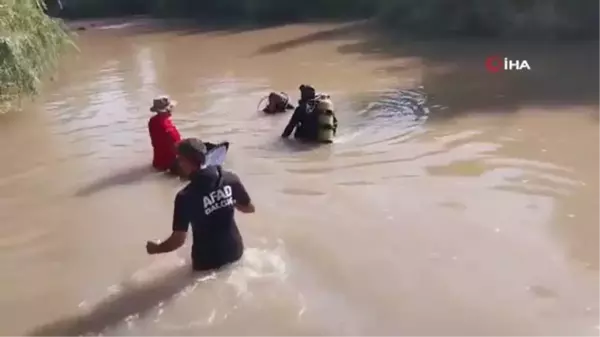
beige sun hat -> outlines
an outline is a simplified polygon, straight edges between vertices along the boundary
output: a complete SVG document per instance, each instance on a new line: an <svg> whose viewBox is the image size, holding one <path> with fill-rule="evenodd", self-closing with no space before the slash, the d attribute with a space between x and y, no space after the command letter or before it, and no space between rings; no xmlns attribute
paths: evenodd
<svg viewBox="0 0 600 337"><path fill-rule="evenodd" d="M153 100L153 104L151 108L150 107L150 111L158 113L168 112L172 110L177 104L177 101L171 100L169 96L164 95L158 97Z"/></svg>

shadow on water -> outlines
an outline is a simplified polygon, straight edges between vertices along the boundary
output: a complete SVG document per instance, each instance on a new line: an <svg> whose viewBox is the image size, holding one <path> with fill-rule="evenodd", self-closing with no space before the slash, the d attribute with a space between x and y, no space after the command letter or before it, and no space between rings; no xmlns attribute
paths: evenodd
<svg viewBox="0 0 600 337"><path fill-rule="evenodd" d="M85 197L97 193L115 186L132 184L140 181L152 175L167 175L164 173L158 172L148 165L133 167L126 170L108 175L88 185L83 187L76 192L74 196L81 197Z"/></svg>
<svg viewBox="0 0 600 337"><path fill-rule="evenodd" d="M361 32L366 28L367 22L363 21L359 22L355 22L331 29L326 29L297 38L285 41L264 46L258 49L259 50L255 53L259 55L264 54L270 54L282 52L297 47L307 44L322 41L332 40L340 38L349 37Z"/></svg>
<svg viewBox="0 0 600 337"><path fill-rule="evenodd" d="M201 20L172 18L166 19L158 19L147 17L125 17L123 18L111 18L92 20L75 20L67 22L68 27L79 34L84 34L87 32L100 33L105 32L111 36L117 35L128 36L133 36L143 34L177 33L180 36L186 36L198 34L207 34L230 35L286 26L288 23L243 24L214 20Z"/></svg>
<svg viewBox="0 0 600 337"><path fill-rule="evenodd" d="M98 304L85 313L62 319L36 328L28 333L29 336L73 336L91 334L101 334L104 330L115 326L131 315L142 317L159 304L173 297L189 286L200 281L202 277L209 277L207 273L193 272L189 265L184 265L151 282L140 284L129 282L120 285L121 291Z"/></svg>
<svg viewBox="0 0 600 337"><path fill-rule="evenodd" d="M278 53L318 41L351 38L358 41L337 47L341 54L359 54L368 59L387 60L418 58L422 65L421 84L430 97L430 103L447 107L447 109L432 114L431 118L446 118L474 112L515 112L523 106L536 107L564 107L576 105L592 107L590 114L594 119L598 119L599 84L598 80L599 64L599 49L598 40L581 42L551 42L531 41L527 42L492 40L460 40L418 41L382 34L373 29L367 29L363 24L309 34L305 36L260 47L255 54ZM485 66L485 59L490 56L506 57L511 60L526 60L531 67L531 71L505 71L497 73L489 73ZM408 68L402 65L392 65L380 70L403 79ZM362 30L362 34L354 34Z"/></svg>
<svg viewBox="0 0 600 337"><path fill-rule="evenodd" d="M358 53L371 57L419 57L423 60L424 70L422 77L422 85L428 93L432 103L446 106L447 110L437 111L430 117L434 119L451 117L466 113L489 112L512 113L524 106L537 107L555 107L581 105L597 107L599 90L598 81L598 42L565 44L535 43L527 44L478 42L408 42L401 44L390 38L379 38L340 47L341 53ZM492 55L505 56L512 60L527 60L531 67L531 71L490 73L485 69L485 58ZM383 70L390 74L402 76L403 68L389 67ZM591 112L593 118L597 111L595 107Z"/></svg>
<svg viewBox="0 0 600 337"><path fill-rule="evenodd" d="M189 27L178 34L184 36L197 34L210 33L214 33L220 36L224 36L258 31L281 27L289 25L289 23L279 23L279 22L255 24L245 24L221 22L210 22L204 21L201 23L196 23L196 27Z"/></svg>
<svg viewBox="0 0 600 337"><path fill-rule="evenodd" d="M128 17L124 18L112 18L92 20L79 20L67 21L67 26L78 34L95 33L93 34L105 33L111 36L119 35L126 36L145 34L156 34L177 32L182 35L186 35L229 31L230 27L220 24L205 24L199 25L196 21L188 19L161 19L161 20L144 17Z"/></svg>

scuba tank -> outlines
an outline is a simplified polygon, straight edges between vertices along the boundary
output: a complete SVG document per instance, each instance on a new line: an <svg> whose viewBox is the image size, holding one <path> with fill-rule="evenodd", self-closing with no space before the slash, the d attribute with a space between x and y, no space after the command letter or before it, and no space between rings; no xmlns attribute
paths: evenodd
<svg viewBox="0 0 600 337"><path fill-rule="evenodd" d="M322 96L317 98L315 110L313 113L317 113L317 123L318 127L317 140L324 143L332 143L335 135L334 107L332 102L328 96Z"/></svg>

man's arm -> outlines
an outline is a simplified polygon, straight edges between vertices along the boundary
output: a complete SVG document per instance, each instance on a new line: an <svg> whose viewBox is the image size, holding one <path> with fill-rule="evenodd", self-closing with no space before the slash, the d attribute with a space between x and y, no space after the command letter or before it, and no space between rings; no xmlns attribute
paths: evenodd
<svg viewBox="0 0 600 337"><path fill-rule="evenodd" d="M168 253L176 250L181 247L185 243L187 232L185 231L173 231L171 235L164 241L159 243L149 242L147 244L147 250L148 254L157 254Z"/></svg>
<svg viewBox="0 0 600 337"><path fill-rule="evenodd" d="M232 189L233 198L235 202L235 208L239 211L243 213L255 213L255 208L251 201L251 199L245 187L242 183L238 176L230 172L232 179L231 185Z"/></svg>
<svg viewBox="0 0 600 337"><path fill-rule="evenodd" d="M181 136L178 130L173 122L169 119L165 119L164 121L164 125L163 126L168 138L169 138L172 143L179 143L181 140Z"/></svg>
<svg viewBox="0 0 600 337"><path fill-rule="evenodd" d="M148 254L159 254L171 252L181 247L185 242L190 219L189 212L189 208L184 194L178 194L175 200L175 204L173 216L172 233L166 240L160 243L155 243L148 240L146 247Z"/></svg>
<svg viewBox="0 0 600 337"><path fill-rule="evenodd" d="M300 116L302 115L301 106L298 106L294 111L292 116L289 121L281 136L285 138L289 137L300 120Z"/></svg>
<svg viewBox="0 0 600 337"><path fill-rule="evenodd" d="M161 121L160 128L165 133L161 133L162 140L168 144L172 144L171 152L173 156L176 156L177 150L178 145L181 140L181 136L179 132L173 122L169 119L165 119Z"/></svg>
<svg viewBox="0 0 600 337"><path fill-rule="evenodd" d="M250 214L255 212L255 206L251 203L247 205L241 205L236 203L235 206L235 208L239 211L243 213Z"/></svg>

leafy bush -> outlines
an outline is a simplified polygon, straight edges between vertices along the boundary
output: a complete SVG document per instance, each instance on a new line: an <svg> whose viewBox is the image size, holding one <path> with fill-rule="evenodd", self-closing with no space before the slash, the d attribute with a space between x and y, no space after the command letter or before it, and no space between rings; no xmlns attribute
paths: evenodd
<svg viewBox="0 0 600 337"><path fill-rule="evenodd" d="M44 12L44 4L38 0L0 0L0 111L5 111L11 107L11 103L17 98L36 93L40 83L40 78L55 65L62 47L67 43L71 41L61 21L48 17Z"/></svg>

